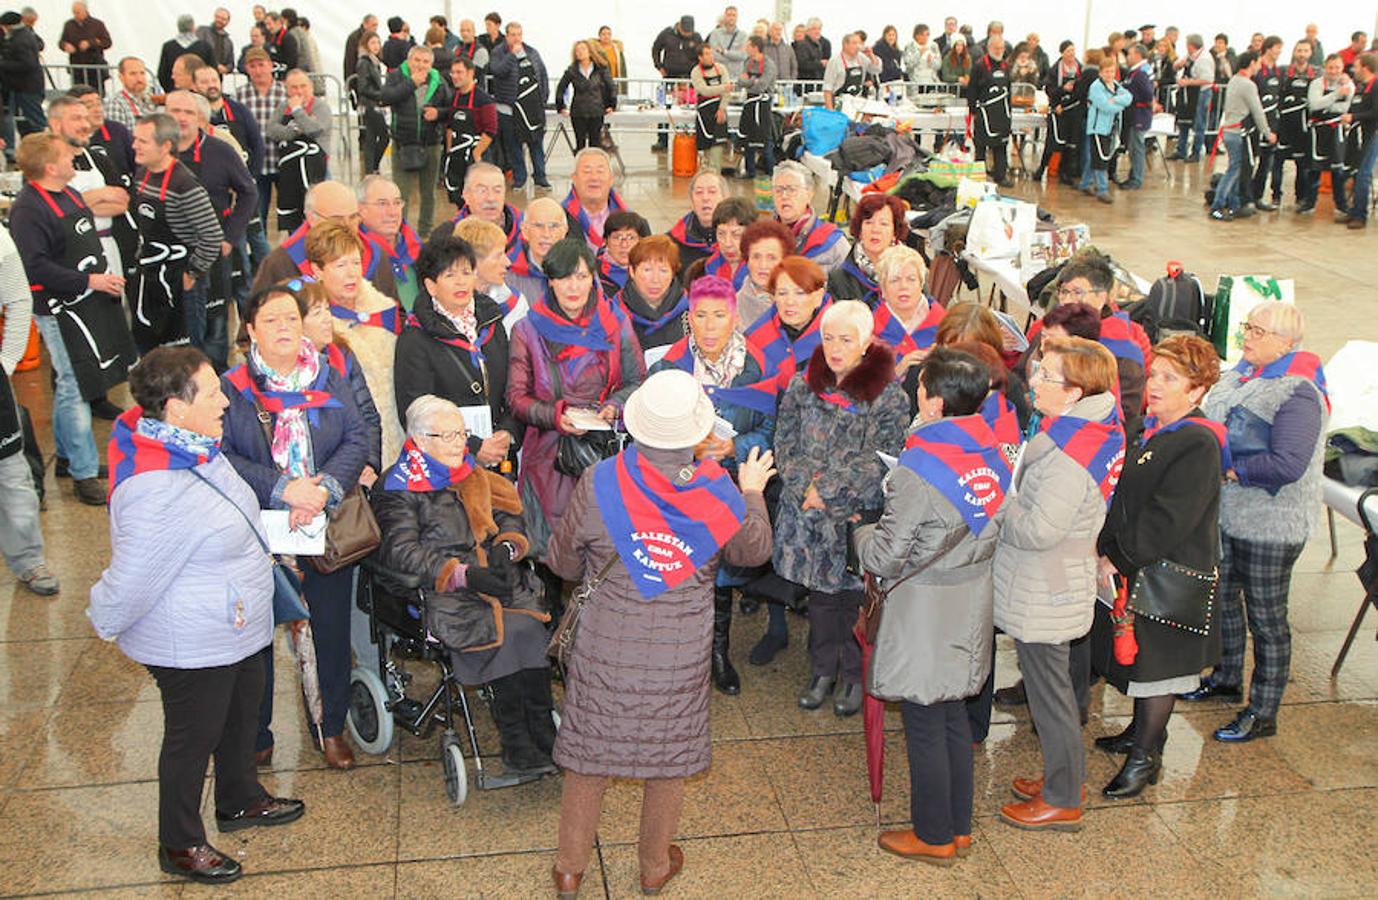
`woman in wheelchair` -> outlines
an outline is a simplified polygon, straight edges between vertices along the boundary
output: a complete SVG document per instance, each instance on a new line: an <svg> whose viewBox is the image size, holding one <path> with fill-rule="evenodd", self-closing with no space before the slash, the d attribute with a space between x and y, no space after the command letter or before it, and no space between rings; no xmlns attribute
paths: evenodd
<svg viewBox="0 0 1378 900"><path fill-rule="evenodd" d="M507 774L522 777L556 773L551 755L556 737L546 647L546 614L539 582L523 560L528 549L518 492L512 482L477 465L467 450L465 422L457 405L433 395L424 395L411 402L406 414L407 438L397 461L385 472L370 498L382 533L375 572L379 589L403 598L409 593L389 571L422 576L427 600L427 629L449 649L456 678L465 685L486 684L493 694L491 708L499 733Z"/></svg>

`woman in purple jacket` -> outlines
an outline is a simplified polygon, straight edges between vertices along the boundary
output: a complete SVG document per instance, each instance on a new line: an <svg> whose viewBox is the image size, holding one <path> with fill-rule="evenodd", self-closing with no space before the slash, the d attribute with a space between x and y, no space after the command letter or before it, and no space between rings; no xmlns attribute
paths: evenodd
<svg viewBox="0 0 1378 900"><path fill-rule="evenodd" d="M224 451L240 475L253 490L262 509L289 510L293 527L308 525L317 515L334 509L357 483L367 460L379 450L369 447L368 431L347 378L334 369L302 331L307 302L298 292L303 285L295 281L263 288L251 297L244 315L251 342L246 363L224 374L221 384L230 402L224 418ZM346 770L354 765L353 753L343 734L348 705L351 662L349 626L354 569L351 565L326 576L304 566L303 586L311 621L323 705L322 747L327 765ZM256 747L259 764L271 763L273 674L270 655Z"/></svg>
<svg viewBox="0 0 1378 900"><path fill-rule="evenodd" d="M208 844L200 810L207 763L214 754L216 819L219 832L292 822L304 813L302 801L271 797L258 780L251 746L271 646L274 582L270 561L257 530L258 506L251 491L221 452L222 418L227 402L210 361L197 349L185 346L155 348L130 372L129 385L136 404L115 422L109 447L111 563L91 590L87 613L97 634L149 669L162 695L165 725L159 764L159 865L164 872L208 883L228 883L243 874L239 862Z"/></svg>

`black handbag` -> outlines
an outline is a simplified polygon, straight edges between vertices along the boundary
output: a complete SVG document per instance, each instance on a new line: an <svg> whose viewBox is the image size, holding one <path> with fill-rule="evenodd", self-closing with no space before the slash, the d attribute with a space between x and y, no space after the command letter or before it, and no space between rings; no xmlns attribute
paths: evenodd
<svg viewBox="0 0 1378 900"><path fill-rule="evenodd" d="M397 168L403 171L418 171L425 168L427 148L419 144L395 144L396 155L394 161Z"/></svg>
<svg viewBox="0 0 1378 900"><path fill-rule="evenodd" d="M1127 608L1136 615L1158 623L1204 636L1210 632L1219 577L1217 568L1205 573L1168 560L1161 560L1139 570L1128 598Z"/></svg>
<svg viewBox="0 0 1378 900"><path fill-rule="evenodd" d="M613 456L621 450L623 442L621 434L615 431L592 431L582 435L562 434L559 438L554 468L562 474L577 478L589 467L605 459Z"/></svg>

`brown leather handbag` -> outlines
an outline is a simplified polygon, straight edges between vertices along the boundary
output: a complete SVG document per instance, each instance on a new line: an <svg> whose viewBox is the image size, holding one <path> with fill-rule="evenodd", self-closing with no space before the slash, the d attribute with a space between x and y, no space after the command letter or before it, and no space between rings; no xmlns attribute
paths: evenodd
<svg viewBox="0 0 1378 900"><path fill-rule="evenodd" d="M376 549L381 544L381 531L372 511L368 497L361 485L356 484L330 514L325 537L325 550L322 555L305 557L308 563L321 574L330 574L357 563Z"/></svg>
<svg viewBox="0 0 1378 900"><path fill-rule="evenodd" d="M618 556L614 551L605 563L593 577L574 591L552 635L547 648L547 655L563 670L567 665L568 659L576 638L579 624L584 608L593 592L602 584Z"/></svg>

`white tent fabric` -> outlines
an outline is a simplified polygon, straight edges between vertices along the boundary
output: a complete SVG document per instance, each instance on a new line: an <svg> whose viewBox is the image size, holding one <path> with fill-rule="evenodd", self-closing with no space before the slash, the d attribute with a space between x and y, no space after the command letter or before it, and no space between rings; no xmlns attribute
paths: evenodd
<svg viewBox="0 0 1378 900"><path fill-rule="evenodd" d="M897 26L903 46L917 21L941 31L942 17L950 11L982 37L989 19L1002 19L1012 40L1036 31L1052 53L1063 38L1071 38L1081 47L1088 41L1099 46L1110 31L1147 24L1145 17L1161 29L1176 23L1183 35L1196 30L1209 38L1219 30L1229 34L1233 46L1242 50L1254 30L1280 34L1289 43L1302 34L1306 21L1317 21L1323 46L1332 53L1347 44L1350 32L1373 27L1372 8L1333 3L1307 9L1277 0L1230 0L1204 5L1197 0L1156 0L1150 5L1122 0L1086 0L1082 3L1033 5L1002 0L964 0L960 3L927 5L921 12L912 4L892 1L861 6L844 0L793 0L791 24L817 15L835 44L843 30L861 28L875 41L887 23ZM432 14L446 14L455 30L461 18L481 19L491 8L522 23L527 41L541 52L555 79L567 64L573 40L593 36L604 23L624 42L631 76L652 77L650 46L657 33L684 13L695 15L697 29L706 36L727 3L651 3L622 0L572 4L566 0L487 0L480 6L444 0L394 0L386 5L366 0L334 0L328 4L290 0L287 4L309 18L327 71L339 77L343 40L368 11L381 16L402 15L419 41ZM135 54L155 66L162 43L174 35L177 15L190 12L200 24L209 22L216 4L180 0L88 0L93 15L107 23L115 43L112 60ZM67 0L29 0L40 15L38 31L48 44L46 63L66 63L57 46L60 30L71 12ZM223 4L232 14L230 29L237 48L247 42L252 4L234 0ZM774 0L737 0L741 27L749 32L755 19L774 16Z"/></svg>

